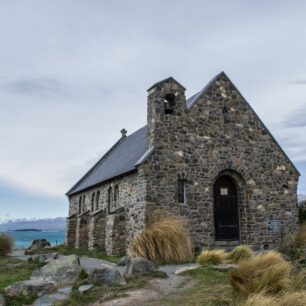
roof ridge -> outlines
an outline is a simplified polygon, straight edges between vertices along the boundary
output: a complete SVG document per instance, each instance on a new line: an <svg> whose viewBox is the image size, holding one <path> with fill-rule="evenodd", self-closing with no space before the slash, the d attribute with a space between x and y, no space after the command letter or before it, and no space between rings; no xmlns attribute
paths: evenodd
<svg viewBox="0 0 306 306"><path fill-rule="evenodd" d="M222 75L226 75L224 71L221 71L221 72L214 76L201 90L189 98L187 99L186 104L188 108L191 108L198 99L199 98L203 95L218 78Z"/></svg>

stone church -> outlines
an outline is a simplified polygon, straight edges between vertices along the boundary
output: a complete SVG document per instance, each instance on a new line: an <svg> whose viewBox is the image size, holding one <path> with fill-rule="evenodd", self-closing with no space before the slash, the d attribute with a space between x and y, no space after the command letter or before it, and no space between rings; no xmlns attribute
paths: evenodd
<svg viewBox="0 0 306 306"><path fill-rule="evenodd" d="M299 172L257 115L225 73L222 72L216 76L200 91L187 100L185 96L185 88L174 79L170 77L155 84L148 89L147 110L147 125L128 136L125 130L121 130L122 136L96 164L67 192L69 203L69 213L67 224L66 244L72 247L80 247L94 249L105 249L108 254L123 254L135 236L144 230L152 212L161 209L184 218L196 248L211 247L230 247L240 244L247 244L256 249L269 249L275 247L286 233L296 231L298 224L297 191Z"/></svg>

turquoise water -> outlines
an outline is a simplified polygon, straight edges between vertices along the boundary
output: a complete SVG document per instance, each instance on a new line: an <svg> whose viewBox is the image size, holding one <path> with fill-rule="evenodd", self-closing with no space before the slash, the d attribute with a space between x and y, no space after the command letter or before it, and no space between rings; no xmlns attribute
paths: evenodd
<svg viewBox="0 0 306 306"><path fill-rule="evenodd" d="M14 240L15 244L15 248L26 248L31 245L33 239L42 239L44 238L48 240L51 244L53 246L64 243L65 233L64 231L43 231L39 232L35 231L26 231L22 232L11 231L5 233L8 234L12 236Z"/></svg>

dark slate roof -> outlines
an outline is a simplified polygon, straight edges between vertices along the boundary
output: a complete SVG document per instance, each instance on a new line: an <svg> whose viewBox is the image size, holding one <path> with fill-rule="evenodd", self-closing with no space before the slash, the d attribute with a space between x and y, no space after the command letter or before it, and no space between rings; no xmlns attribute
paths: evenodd
<svg viewBox="0 0 306 306"><path fill-rule="evenodd" d="M155 83L156 84L154 84L148 89L146 90L149 91L156 86L160 85L161 84L170 80L174 81L176 83L181 86L185 91L187 89L172 77L171 76L167 78Z"/></svg>
<svg viewBox="0 0 306 306"><path fill-rule="evenodd" d="M127 137L123 137L117 141L113 147L84 175L67 193L67 195L71 195L87 188L121 175L129 173L136 169L136 165L143 161L148 155L148 149L146 137L147 133L147 126L143 127ZM151 148L149 151L152 152Z"/></svg>

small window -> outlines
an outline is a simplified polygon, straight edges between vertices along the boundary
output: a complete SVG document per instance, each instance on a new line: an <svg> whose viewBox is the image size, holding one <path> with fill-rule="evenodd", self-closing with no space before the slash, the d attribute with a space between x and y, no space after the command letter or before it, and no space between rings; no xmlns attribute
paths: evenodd
<svg viewBox="0 0 306 306"><path fill-rule="evenodd" d="M178 200L179 204L183 204L186 203L186 180L184 179L178 179Z"/></svg>
<svg viewBox="0 0 306 306"><path fill-rule="evenodd" d="M119 187L117 184L114 189L114 207L115 209L118 208L119 204Z"/></svg>
<svg viewBox="0 0 306 306"><path fill-rule="evenodd" d="M112 191L112 187L109 187L108 192L108 210L110 213L113 209L112 205L113 203L112 204L113 200L112 202L113 198Z"/></svg>
<svg viewBox="0 0 306 306"><path fill-rule="evenodd" d="M81 214L82 212L82 196L79 197L79 202L78 213Z"/></svg>
<svg viewBox="0 0 306 306"><path fill-rule="evenodd" d="M95 195L95 193L92 194L91 205L91 210L93 213L94 209Z"/></svg>
<svg viewBox="0 0 306 306"><path fill-rule="evenodd" d="M164 98L164 110L166 115L171 114L175 113L174 112L175 102L175 96L172 94L167 94Z"/></svg>
<svg viewBox="0 0 306 306"><path fill-rule="evenodd" d="M82 212L85 212L85 200L86 198L84 194L83 198L82 207Z"/></svg>
<svg viewBox="0 0 306 306"><path fill-rule="evenodd" d="M99 208L100 195L100 191L98 191L96 197L96 210L100 209Z"/></svg>

